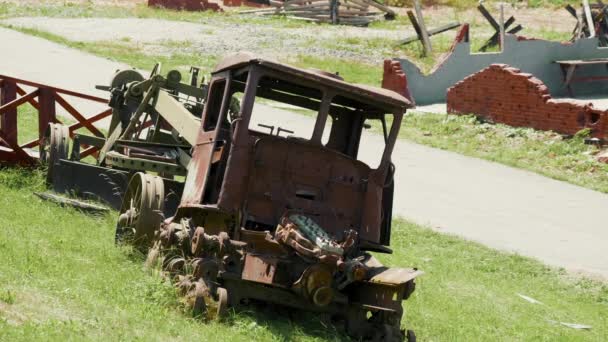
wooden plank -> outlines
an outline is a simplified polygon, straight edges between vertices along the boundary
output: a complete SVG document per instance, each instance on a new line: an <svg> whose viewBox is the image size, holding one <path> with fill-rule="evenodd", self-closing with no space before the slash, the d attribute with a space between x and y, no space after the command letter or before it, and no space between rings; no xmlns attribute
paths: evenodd
<svg viewBox="0 0 608 342"><path fill-rule="evenodd" d="M303 17L293 16L286 16L286 18L297 20L300 20L314 22L329 22L329 20L325 20L312 18Z"/></svg>
<svg viewBox="0 0 608 342"><path fill-rule="evenodd" d="M75 118L75 119L83 124L90 132L99 137L104 137L104 134L100 131L92 124L79 112L71 105L60 95L56 93L55 98L56 102Z"/></svg>
<svg viewBox="0 0 608 342"><path fill-rule="evenodd" d="M329 10L330 6L328 5L324 5L320 6L316 5L305 5L301 6L297 6L287 7L283 10L287 12L294 11L304 10L311 9L318 9Z"/></svg>
<svg viewBox="0 0 608 342"><path fill-rule="evenodd" d="M425 25L420 4L418 0L414 0L414 7L420 28L423 46L424 46L424 54L429 57L432 53L432 48L426 25Z"/></svg>
<svg viewBox="0 0 608 342"><path fill-rule="evenodd" d="M20 84L37 88L47 88L59 93L70 96L86 99L97 102L104 103L108 103L108 99L101 98L96 96L84 94L56 87L53 87L34 82L29 81L15 78L10 76L0 75L0 79L4 79L10 81Z"/></svg>
<svg viewBox="0 0 608 342"><path fill-rule="evenodd" d="M289 0L291 1L287 1L284 3L284 7L291 6L291 5L306 4L321 3L325 3L329 5L329 1L327 0Z"/></svg>
<svg viewBox="0 0 608 342"><path fill-rule="evenodd" d="M38 102L34 99L33 98L27 101L36 109L39 110L40 107L39 106ZM27 94L27 93L24 89L17 85L16 86L16 90L18 94L22 96Z"/></svg>
<svg viewBox="0 0 608 342"><path fill-rule="evenodd" d="M428 34L430 35L428 36L433 36L455 28L461 27L461 23L454 22L439 27L434 29L429 30ZM412 36L407 38L400 43L402 44L407 44L420 39L416 36Z"/></svg>
<svg viewBox="0 0 608 342"><path fill-rule="evenodd" d="M500 9L500 31L499 46L501 47L501 51L504 47L505 35L505 28L504 11L504 7L503 3L500 3L499 7Z"/></svg>
<svg viewBox="0 0 608 342"><path fill-rule="evenodd" d="M369 6L365 6L348 1L340 4L342 5L340 6L350 9L359 9L365 11L369 10Z"/></svg>
<svg viewBox="0 0 608 342"><path fill-rule="evenodd" d="M36 196L44 200L50 201L58 204L62 206L68 206L72 207L88 212L101 213L110 211L110 209L106 207L74 199L62 196L52 193L47 193L33 192Z"/></svg>
<svg viewBox="0 0 608 342"><path fill-rule="evenodd" d="M0 116L2 116L2 114L6 112L14 109L26 102L27 102L35 97L39 95L40 90L38 89L37 89L21 97L11 101L1 106L0 107Z"/></svg>
<svg viewBox="0 0 608 342"><path fill-rule="evenodd" d="M397 13L388 7L381 4L373 0L363 0L364 3L374 7L388 14L392 17L396 17Z"/></svg>
<svg viewBox="0 0 608 342"><path fill-rule="evenodd" d="M499 31L500 29L499 25L496 21L492 16L482 4L479 4L477 8L479 11L486 19L494 29L495 31Z"/></svg>
<svg viewBox="0 0 608 342"><path fill-rule="evenodd" d="M587 23L588 31L589 29L589 38L595 37L595 29L593 21L591 15L591 11L589 5L589 1L587 0L583 0L583 6Z"/></svg>
<svg viewBox="0 0 608 342"><path fill-rule="evenodd" d="M485 51L489 48L498 44L499 43L500 35L499 31L497 31L490 37L492 38L488 39L480 49L481 52ZM504 24L504 28L505 30L509 28L511 24L515 23L515 19L512 15ZM522 29L522 28L524 28L519 25L519 29L514 32L510 32L514 30L511 30L507 32L512 34Z"/></svg>
<svg viewBox="0 0 608 342"><path fill-rule="evenodd" d="M102 112L94 116L89 118L88 121L91 123L93 123L103 119L111 115L112 113L112 109L107 109ZM83 123L79 122L76 123L69 126L70 133L71 132L72 132L83 127L84 127Z"/></svg>
<svg viewBox="0 0 608 342"><path fill-rule="evenodd" d="M565 9L575 18L577 18L577 12L575 8L569 4L565 6Z"/></svg>
<svg viewBox="0 0 608 342"><path fill-rule="evenodd" d="M523 29L523 26L522 26L518 24L518 25L506 32L510 34L515 34Z"/></svg>
<svg viewBox="0 0 608 342"><path fill-rule="evenodd" d="M608 64L608 58L597 58L599 59L579 60L559 60L554 62L558 64L569 65L583 65L604 64Z"/></svg>

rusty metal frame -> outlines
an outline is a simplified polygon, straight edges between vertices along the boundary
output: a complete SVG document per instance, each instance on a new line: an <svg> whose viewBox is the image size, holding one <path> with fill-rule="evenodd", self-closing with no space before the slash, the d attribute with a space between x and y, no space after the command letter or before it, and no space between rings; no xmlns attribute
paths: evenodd
<svg viewBox="0 0 608 342"><path fill-rule="evenodd" d="M69 126L70 136L73 136L75 131L81 128L85 128L96 136L103 138L103 133L92 124L111 115L111 109L109 108L91 117L87 118L66 100L65 95L100 103L108 103L108 99L29 81L8 76L0 75L0 164L10 164L33 165L37 163L38 156L27 150L39 146L49 123L62 123L57 117L56 109L58 104L77 122ZM38 112L38 138L23 144L18 144L18 108L25 103L32 105ZM84 158L95 153L99 150L95 147L89 147L80 153ZM35 88L30 92L26 92L23 86Z"/></svg>

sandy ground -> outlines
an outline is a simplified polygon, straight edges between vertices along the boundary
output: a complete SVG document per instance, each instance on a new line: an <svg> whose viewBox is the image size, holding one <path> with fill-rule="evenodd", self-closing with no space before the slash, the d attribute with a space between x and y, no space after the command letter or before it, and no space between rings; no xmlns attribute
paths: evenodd
<svg viewBox="0 0 608 342"><path fill-rule="evenodd" d="M538 259L551 265L559 266L608 279L608 258L604 257L608 231L603 223L608 221L608 195L546 178L533 173L399 140L392 158L397 167L394 214L425 224L439 231L458 235L498 249L515 252ZM84 92L92 92L93 85L105 82L117 67L124 67L113 62L6 29L0 29L0 39L5 49L0 56L0 73L32 79ZM255 104L261 115L259 121L298 131L308 131L313 125L310 118L260 104ZM383 146L382 137L372 134L365 134L361 152L364 160L376 157Z"/></svg>

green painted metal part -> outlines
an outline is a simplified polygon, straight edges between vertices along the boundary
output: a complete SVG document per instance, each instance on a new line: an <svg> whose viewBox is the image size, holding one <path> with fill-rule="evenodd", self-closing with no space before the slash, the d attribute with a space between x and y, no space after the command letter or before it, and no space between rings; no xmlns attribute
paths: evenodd
<svg viewBox="0 0 608 342"><path fill-rule="evenodd" d="M318 225L315 221L308 217L303 215L297 214L289 215L289 219L296 224L305 237L317 245L321 249L325 251L337 254L342 255L344 254L344 250L333 243L331 238L322 227Z"/></svg>

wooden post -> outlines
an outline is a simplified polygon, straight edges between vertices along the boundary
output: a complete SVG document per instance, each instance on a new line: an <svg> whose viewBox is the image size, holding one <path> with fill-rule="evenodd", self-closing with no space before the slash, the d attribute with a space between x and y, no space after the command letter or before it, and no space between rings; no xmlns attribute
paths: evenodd
<svg viewBox="0 0 608 342"><path fill-rule="evenodd" d="M17 108L7 109L3 114L0 114L0 132L2 132L5 140L8 145L18 145L18 139L17 114ZM17 97L17 86L15 82L6 80L1 80L0 87L0 107L16 99Z"/></svg>
<svg viewBox="0 0 608 342"><path fill-rule="evenodd" d="M594 23L592 19L590 8L588 0L583 0L583 5L587 23L588 28L589 32L589 38L595 37L595 27Z"/></svg>
<svg viewBox="0 0 608 342"><path fill-rule="evenodd" d="M40 88L39 102L40 106L39 113L39 139L42 139L47 128L49 123L56 122L56 105L54 93L53 89L44 88Z"/></svg>
<svg viewBox="0 0 608 342"><path fill-rule="evenodd" d="M504 12L504 6L502 2L499 4L500 10L500 33L499 46L502 52L504 50L505 32Z"/></svg>
<svg viewBox="0 0 608 342"><path fill-rule="evenodd" d="M422 37L422 41L424 48L424 55L429 57L432 53L432 48L430 40L426 26L422 15L422 11L418 0L414 0L414 7L420 28L421 33Z"/></svg>

